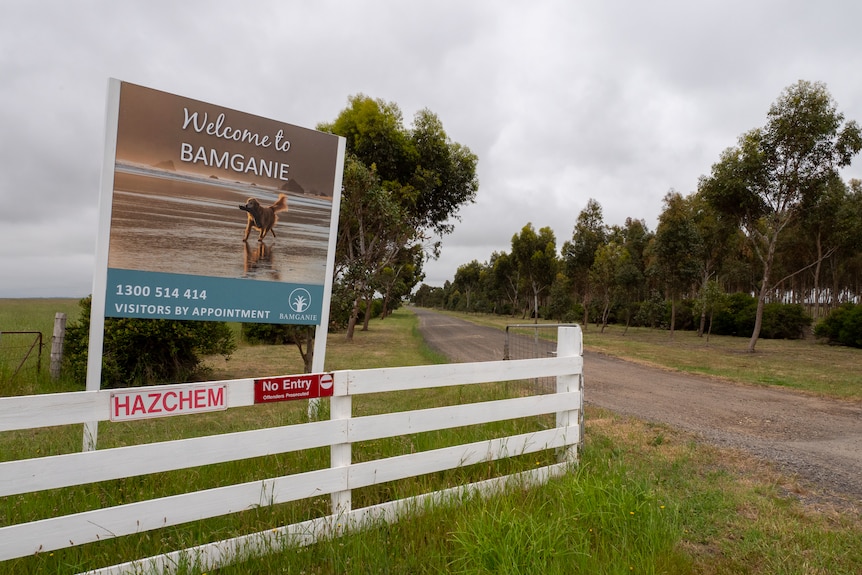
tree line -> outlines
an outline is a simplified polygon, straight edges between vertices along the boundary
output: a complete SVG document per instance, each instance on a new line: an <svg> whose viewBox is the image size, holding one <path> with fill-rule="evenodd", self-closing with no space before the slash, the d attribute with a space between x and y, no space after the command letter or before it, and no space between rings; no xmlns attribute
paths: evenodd
<svg viewBox="0 0 862 575"><path fill-rule="evenodd" d="M475 260L459 266L453 279L439 289L423 284L412 297L416 304L582 323L585 328L593 321L603 329L610 322L667 327L671 333L680 326L709 333L717 314L738 314L736 324L751 330L748 350L753 352L760 336L787 337L845 304L859 304L862 275L862 181L843 181L839 173L862 148L862 132L855 121L846 121L824 83L801 81L786 88L770 107L765 125L740 135L736 146L726 149L708 173L699 179L696 192L684 195L672 189L665 195L656 230L650 230L643 219L627 218L623 226L604 223L601 202L591 198L576 219L571 237L558 250L553 230L528 223L511 238L510 251L493 252L484 264ZM796 328L775 329L776 321Z"/></svg>
<svg viewBox="0 0 862 575"><path fill-rule="evenodd" d="M554 319L606 326L611 322L669 328L692 327L708 334L714 328L738 335L749 331L751 352L759 337L794 337L810 322L834 312L817 326L833 340L862 346L862 305L850 310L841 304L858 304L862 286L862 181L844 182L838 174L862 148L862 132L855 121L846 121L824 84L801 81L785 89L768 111L766 124L740 136L737 145L726 149L691 195L668 191L655 231L650 230L643 219L628 218L622 226L605 224L600 203L591 198L575 220L572 236L558 249L552 229L527 224L512 237L510 251L494 252L485 264L474 260L459 267L454 278L439 289L423 284L411 297L421 305ZM332 121L319 124L317 129L344 136L347 140L329 328L351 338L361 318L365 330L370 316L384 317L408 297L424 278L423 263L439 254L442 238L453 230L461 206L474 201L478 189L477 158L467 147L451 140L433 111L419 110L408 127L397 104L359 94L348 98L348 106ZM161 320L118 320L106 319L105 357L112 362L103 371L115 378L105 386L201 378L201 357L208 353L230 354L236 345L226 324ZM242 332L251 340L296 344L310 370L313 331L305 326L245 324ZM87 312L79 325L71 324L71 358L78 367L86 365Z"/></svg>

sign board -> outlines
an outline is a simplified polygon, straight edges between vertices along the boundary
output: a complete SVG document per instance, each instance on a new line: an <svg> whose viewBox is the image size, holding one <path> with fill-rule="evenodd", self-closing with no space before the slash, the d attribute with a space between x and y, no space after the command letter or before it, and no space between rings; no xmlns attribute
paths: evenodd
<svg viewBox="0 0 862 575"><path fill-rule="evenodd" d="M327 372L322 374L312 374L272 377L254 380L254 403L265 403L326 397L331 397L333 393L333 376Z"/></svg>
<svg viewBox="0 0 862 575"><path fill-rule="evenodd" d="M343 138L113 79L111 85L116 109L109 108L109 136L115 135L114 147L106 146L106 164L111 166L110 181L103 181L102 220L100 243L107 243L104 316L115 317L321 325L328 252L335 249L331 229L337 226L337 203L340 199Z"/></svg>
<svg viewBox="0 0 862 575"><path fill-rule="evenodd" d="M152 386L138 389L110 392L110 421L123 421L227 410L227 386L223 384L202 384L200 385L166 386Z"/></svg>
<svg viewBox="0 0 862 575"><path fill-rule="evenodd" d="M102 168L98 235L93 286L86 390L100 390L105 317L315 325L314 370L323 370L346 139L340 137L113 79L109 81L104 162ZM112 399L112 420L162 416L179 412L220 409L218 388L212 388L204 404L170 403L175 396L150 397L143 391L127 396L120 392ZM98 428L96 421L84 424L84 450L95 450Z"/></svg>

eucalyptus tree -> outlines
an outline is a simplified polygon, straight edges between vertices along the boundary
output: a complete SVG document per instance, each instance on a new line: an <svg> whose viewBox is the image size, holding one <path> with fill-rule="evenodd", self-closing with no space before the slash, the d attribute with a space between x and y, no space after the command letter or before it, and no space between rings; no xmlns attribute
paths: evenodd
<svg viewBox="0 0 862 575"><path fill-rule="evenodd" d="M319 124L318 129L343 136L347 139L347 150L368 167L374 167L382 182L395 193L406 217L422 240L438 239L452 231L461 207L474 201L479 186L476 171L478 158L464 145L451 141L438 117L426 108L416 113L411 128L404 127L402 113L397 104L359 94L349 98L348 105L333 122ZM440 241L434 243L431 252L436 253Z"/></svg>
<svg viewBox="0 0 862 575"><path fill-rule="evenodd" d="M376 290L374 279L381 270L393 263L400 252L413 236L414 230L404 216L403 207L391 191L381 184L375 170L369 169L352 155L346 159L343 177L340 218L337 238L335 275L345 295L350 301L347 328L347 339L352 340L362 301L366 301Z"/></svg>
<svg viewBox="0 0 862 575"><path fill-rule="evenodd" d="M841 302L841 293L853 293L857 296L861 295L858 271L862 262L862 191L859 180L852 180L847 184L837 178L818 204L805 211L802 224L814 244L813 251L818 263L813 272L815 299L815 319L821 315L817 307L821 301L820 292L824 290L820 263L821 257L831 277L829 292L831 296L827 302L830 308L837 307ZM848 274L857 269L856 282Z"/></svg>
<svg viewBox="0 0 862 575"><path fill-rule="evenodd" d="M664 209L660 215L654 239L654 248L656 271L663 280L667 295L671 302L670 335L674 336L677 299L691 289L702 269L702 241L694 222L687 201L677 192L671 191L663 198Z"/></svg>
<svg viewBox="0 0 862 575"><path fill-rule="evenodd" d="M700 311L703 318L708 318L708 325L706 328L706 341L709 342L714 315L722 310L725 304L727 297L723 291L718 281L711 279L700 287L695 305L696 309ZM702 324L697 336L702 336L704 328Z"/></svg>
<svg viewBox="0 0 862 575"><path fill-rule="evenodd" d="M597 322L601 321L601 332L607 327L611 307L625 289L623 284L626 273L630 271L631 258L630 254L623 245L615 241L610 241L597 249L593 264L590 269L590 280L596 292L602 299L602 311L599 318L595 318Z"/></svg>
<svg viewBox="0 0 862 575"><path fill-rule="evenodd" d="M825 187L824 193L804 201L797 217L789 224L776 249L775 276L782 279L772 282L786 294L790 292L795 301L807 303L812 316L816 319L821 316L821 306L825 303L828 311L829 302L823 289L823 268L837 255L842 246L851 236L854 225L845 208L848 193L846 184L839 178L833 178Z"/></svg>
<svg viewBox="0 0 862 575"><path fill-rule="evenodd" d="M832 260L831 280L833 296L840 303L851 301L862 302L862 181L853 178L849 183L848 194L842 208L842 220L851 224L847 229L846 236L839 253L839 257Z"/></svg>
<svg viewBox="0 0 862 575"><path fill-rule="evenodd" d="M596 250L607 241L608 230L603 221L602 206L594 199L590 198L585 207L579 214L573 230L572 240L564 242L561 251L562 264L566 274L572 281L572 285L574 290L583 303L584 310L583 329L587 328L589 317L590 289L589 272L595 258Z"/></svg>
<svg viewBox="0 0 862 575"><path fill-rule="evenodd" d="M737 252L739 230L732 218L725 217L721 214L699 193L689 195L685 198L691 217L692 222L698 234L700 249L697 254L701 257L700 266L699 290L703 291L711 280L716 280L725 261ZM698 325L697 336L702 336L706 327L707 315L710 310L704 306L700 306L700 320Z"/></svg>
<svg viewBox="0 0 862 575"><path fill-rule="evenodd" d="M558 265L555 236L550 227L542 227L537 234L531 222L522 228L520 233L513 236L511 241L512 255L517 266L522 285L531 297L531 306L527 306L526 310L532 309L534 316L538 321L539 296L549 289L554 281Z"/></svg>
<svg viewBox="0 0 862 575"><path fill-rule="evenodd" d="M491 280L497 291L505 296L507 304L511 306L511 315L514 316L519 306L519 294L520 278L518 266L511 254L504 252L494 252L491 257L490 262L492 280Z"/></svg>
<svg viewBox="0 0 862 575"><path fill-rule="evenodd" d="M616 300L624 306L626 319L625 331L627 331L631 321L634 304L646 300L649 289L647 282L647 250L655 235L649 230L644 220L627 217L624 226L613 234L624 247L628 255L617 274Z"/></svg>
<svg viewBox="0 0 862 575"><path fill-rule="evenodd" d="M462 265L457 268L453 282L453 286L466 296L465 309L466 313L471 311L471 299L473 295L479 287L483 268L483 266L475 259L470 262Z"/></svg>
<svg viewBox="0 0 862 575"><path fill-rule="evenodd" d="M381 319L386 318L425 276L422 270L423 260L421 247L417 244L412 246L400 248L390 263L379 270L374 279L374 284L378 292L382 294L383 304L381 311ZM366 314L363 330L367 330L370 314ZM370 309L370 301L365 309Z"/></svg>
<svg viewBox="0 0 862 575"><path fill-rule="evenodd" d="M441 237L452 231L461 206L474 201L478 186L476 174L477 158L468 148L449 139L438 117L427 109L417 112L411 127L405 127L402 114L397 104L359 94L349 98L347 106L333 122L319 124L318 129L346 137L349 159L346 163L339 226L339 239L336 256L336 280L347 284L339 289L354 299L347 334L351 338L358 314L360 300L372 297L383 279L395 280L393 264L401 254L415 254L414 249L418 245L425 258L438 256ZM422 262L414 262L414 272Z"/></svg>
<svg viewBox="0 0 862 575"><path fill-rule="evenodd" d="M702 177L698 187L709 202L720 212L737 218L762 266L762 276L757 286L757 312L748 350L753 353L761 331L764 305L768 294L774 286L772 273L776 250L781 234L798 214L801 206L824 193L829 182L838 176L838 169L848 165L862 147L862 133L854 120L845 122L825 84L800 81L786 88L769 109L766 126L742 134L737 145L724 151L708 177Z"/></svg>

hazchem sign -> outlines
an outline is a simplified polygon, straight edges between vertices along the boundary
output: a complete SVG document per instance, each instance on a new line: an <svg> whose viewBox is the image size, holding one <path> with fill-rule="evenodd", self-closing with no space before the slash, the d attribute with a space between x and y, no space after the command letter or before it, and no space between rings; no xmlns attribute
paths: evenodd
<svg viewBox="0 0 862 575"><path fill-rule="evenodd" d="M333 376L327 372L323 374L309 374L266 378L254 380L255 403L264 403L325 397L333 396Z"/></svg>
<svg viewBox="0 0 862 575"><path fill-rule="evenodd" d="M122 421L225 410L227 409L227 398L226 385L203 384L190 386L154 386L135 390L113 391L110 396L110 421Z"/></svg>

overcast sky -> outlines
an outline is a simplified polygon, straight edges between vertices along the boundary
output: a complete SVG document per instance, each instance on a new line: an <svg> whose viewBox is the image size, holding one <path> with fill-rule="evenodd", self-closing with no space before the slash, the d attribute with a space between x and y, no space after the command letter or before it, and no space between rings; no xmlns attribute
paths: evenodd
<svg viewBox="0 0 862 575"><path fill-rule="evenodd" d="M764 125L768 109L786 87L801 79L824 82L847 119L862 121L862 3L852 1L621 1L533 0L529 2L479 1L351 1L245 0L241 2L156 0L127 1L3 0L0 11L0 297L85 296L92 291L101 165L103 160L107 84L110 77L301 126L333 120L358 92L398 104L408 125L416 111L426 107L438 115L451 139L469 147L479 157L477 203L463 208L454 233L445 238L441 260L426 265L426 284L442 285L463 262L488 260L493 251L509 251L511 237L527 223L555 230L558 248L571 236L575 220L590 198L600 201L606 224L622 224L627 217L642 219L654 231L663 196L671 189L687 194L695 191L698 179L744 131ZM859 158L844 176L862 178Z"/></svg>

